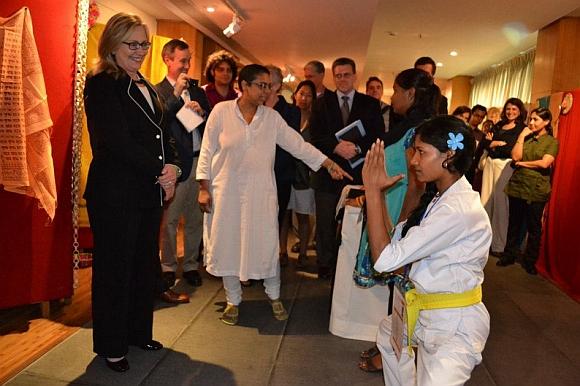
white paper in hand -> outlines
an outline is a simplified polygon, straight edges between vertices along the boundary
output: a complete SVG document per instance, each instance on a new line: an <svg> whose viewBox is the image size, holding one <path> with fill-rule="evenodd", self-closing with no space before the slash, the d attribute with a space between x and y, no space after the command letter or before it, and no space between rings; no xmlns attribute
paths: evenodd
<svg viewBox="0 0 580 386"><path fill-rule="evenodd" d="M177 119L182 123L188 132L192 132L195 128L199 126L204 120L201 116L192 109L188 108L184 105L176 114Z"/></svg>

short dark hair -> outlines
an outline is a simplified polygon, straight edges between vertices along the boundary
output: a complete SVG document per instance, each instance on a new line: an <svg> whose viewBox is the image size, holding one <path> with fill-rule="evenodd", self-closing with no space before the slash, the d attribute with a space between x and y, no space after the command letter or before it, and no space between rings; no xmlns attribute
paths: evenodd
<svg viewBox="0 0 580 386"><path fill-rule="evenodd" d="M189 45L184 41L177 39L172 39L164 45L161 53L161 57L164 58L167 56L172 56L176 49L183 50L187 50L189 49Z"/></svg>
<svg viewBox="0 0 580 386"><path fill-rule="evenodd" d="M214 83L215 79L212 73L217 66L223 62L227 63L230 67L232 72L232 82L235 81L237 74L237 64L233 55L225 50L221 50L213 53L209 55L207 61L205 71L205 77L209 83Z"/></svg>
<svg viewBox="0 0 580 386"><path fill-rule="evenodd" d="M456 107L453 112L452 115L455 116L463 114L467 112L471 115L472 110L467 106L463 105Z"/></svg>
<svg viewBox="0 0 580 386"><path fill-rule="evenodd" d="M313 61L309 61L304 67L311 66L315 69L316 72L320 74L324 74L325 72L325 67L323 63L317 60L311 60Z"/></svg>
<svg viewBox="0 0 580 386"><path fill-rule="evenodd" d="M436 64L434 60L430 57L425 56L418 58L415 62L414 67L417 68L417 66L422 65L431 64L433 69L432 77L433 75L434 77L436 70Z"/></svg>
<svg viewBox="0 0 580 386"><path fill-rule="evenodd" d="M487 116L487 108L485 106L478 104L477 104L473 106L471 110L471 114L473 114L477 111L483 111Z"/></svg>
<svg viewBox="0 0 580 386"><path fill-rule="evenodd" d="M255 80L259 74L265 74L270 75L270 71L265 66L258 64L250 64L245 66L241 70L239 74L238 81L238 86L241 91L242 89L242 80L249 84Z"/></svg>
<svg viewBox="0 0 580 386"><path fill-rule="evenodd" d="M502 121L507 121L506 113L505 112L508 104L511 104L516 106L520 111L520 115L516 118L516 122L519 122L523 124L526 122L527 115L527 111L523 102L518 98L512 97L507 100L504 105L500 116Z"/></svg>
<svg viewBox="0 0 580 386"><path fill-rule="evenodd" d="M383 88L384 86L382 80L375 76L370 76L372 77L369 77L366 83L366 88L368 89L369 84L374 81L379 82Z"/></svg>
<svg viewBox="0 0 580 386"><path fill-rule="evenodd" d="M337 66L346 65L350 65L353 71L353 74L356 73L356 66L354 60L350 58L344 57L340 57L342 58L337 58L332 64L332 71L334 75L334 71Z"/></svg>

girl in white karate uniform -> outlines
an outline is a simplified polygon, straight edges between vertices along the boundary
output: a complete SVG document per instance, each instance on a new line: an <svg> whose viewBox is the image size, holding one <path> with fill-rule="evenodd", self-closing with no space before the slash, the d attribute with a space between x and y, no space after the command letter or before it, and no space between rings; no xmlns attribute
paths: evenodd
<svg viewBox="0 0 580 386"><path fill-rule="evenodd" d="M449 116L441 116L428 121L417 127L413 143L414 154L411 160L412 171L420 182L429 183L419 205L407 220L397 225L392 235L388 234L386 226L386 210L383 197L384 191L395 184L402 176L387 177L384 166L384 154L379 142L367 154L363 171L363 180L366 192L370 247L376 271L389 273L405 266L407 284L402 292L407 304L400 335L393 332L395 313L381 322L376 342L382 354L385 385L463 385L469 378L474 367L481 362L481 357L489 332L489 315L481 300L481 288L492 235L488 217L481 204L478 193L474 191L463 175L469 168L473 155L475 143L472 133L460 119ZM396 334L401 339L397 350ZM417 347L416 351L411 349L411 345ZM418 315L414 322L413 314Z"/></svg>

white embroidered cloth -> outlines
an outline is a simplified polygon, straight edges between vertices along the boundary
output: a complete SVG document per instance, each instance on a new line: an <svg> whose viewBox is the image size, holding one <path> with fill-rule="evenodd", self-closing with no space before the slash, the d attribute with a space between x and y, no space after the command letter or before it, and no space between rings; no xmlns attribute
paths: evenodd
<svg viewBox="0 0 580 386"><path fill-rule="evenodd" d="M54 217L57 201L54 167L51 153L50 130L53 124L50 116L41 65L34 38L30 10L24 7L8 18L0 18L0 183L6 191L24 194L38 199L40 207L46 211L52 221Z"/></svg>

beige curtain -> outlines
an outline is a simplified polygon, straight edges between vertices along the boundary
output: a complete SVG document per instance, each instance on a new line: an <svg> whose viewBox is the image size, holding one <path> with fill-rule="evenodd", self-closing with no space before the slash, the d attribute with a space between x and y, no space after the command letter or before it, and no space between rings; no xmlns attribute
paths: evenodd
<svg viewBox="0 0 580 386"><path fill-rule="evenodd" d="M494 68L485 71L473 78L473 84L470 96L470 105L480 104L488 107L495 106L503 106L506 100L511 97L516 97L520 99L525 103L530 103L533 72L533 67L535 55L535 49L520 55Z"/></svg>

